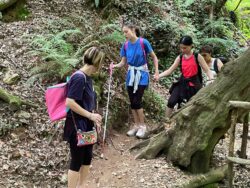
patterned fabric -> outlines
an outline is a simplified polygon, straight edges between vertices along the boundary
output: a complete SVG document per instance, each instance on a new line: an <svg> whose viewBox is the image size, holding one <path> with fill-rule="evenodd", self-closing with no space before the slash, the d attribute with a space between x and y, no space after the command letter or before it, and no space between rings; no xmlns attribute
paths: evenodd
<svg viewBox="0 0 250 188"><path fill-rule="evenodd" d="M77 146L80 147L87 145L95 144L97 141L97 133L95 127L92 131L84 132L79 129L77 132Z"/></svg>

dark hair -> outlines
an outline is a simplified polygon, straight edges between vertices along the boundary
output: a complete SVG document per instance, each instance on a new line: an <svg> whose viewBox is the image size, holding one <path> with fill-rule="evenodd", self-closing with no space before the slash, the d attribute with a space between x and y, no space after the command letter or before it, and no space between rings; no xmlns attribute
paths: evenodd
<svg viewBox="0 0 250 188"><path fill-rule="evenodd" d="M212 47L208 45L205 45L201 47L200 52L203 53L207 53L212 54L213 50L213 48Z"/></svg>
<svg viewBox="0 0 250 188"><path fill-rule="evenodd" d="M193 42L192 37L188 36L183 36L180 40L180 44L186 45L189 46L193 44Z"/></svg>
<svg viewBox="0 0 250 188"><path fill-rule="evenodd" d="M124 24L122 28L125 27L127 27L132 30L134 29L135 31L136 36L139 37L141 36L141 31L139 27L133 24Z"/></svg>

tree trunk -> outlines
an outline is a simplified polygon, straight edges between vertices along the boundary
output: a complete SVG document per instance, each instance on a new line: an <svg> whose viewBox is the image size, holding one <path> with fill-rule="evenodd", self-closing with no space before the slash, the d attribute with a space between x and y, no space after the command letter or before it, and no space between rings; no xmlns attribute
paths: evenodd
<svg viewBox="0 0 250 188"><path fill-rule="evenodd" d="M227 103L231 100L250 101L250 81L249 77L250 73L250 49L248 49L241 57L225 65L218 77L213 84L201 89L183 108L172 117L171 122L176 124L171 132L172 137L168 134L160 133L156 136L150 139L150 141L147 146L143 147L141 153L138 154L138 158L152 158L158 155L161 151L165 151L168 158L173 162L178 165L185 167L190 171L194 173L204 173L208 171L211 157L215 146L223 135L226 133L230 126L231 122L231 117L232 107Z"/></svg>
<svg viewBox="0 0 250 188"><path fill-rule="evenodd" d="M7 8L16 2L18 0L0 0L0 11L1 11Z"/></svg>
<svg viewBox="0 0 250 188"><path fill-rule="evenodd" d="M218 16L218 14L225 5L227 1L228 0L216 0L215 7L214 8L216 16L217 14Z"/></svg>

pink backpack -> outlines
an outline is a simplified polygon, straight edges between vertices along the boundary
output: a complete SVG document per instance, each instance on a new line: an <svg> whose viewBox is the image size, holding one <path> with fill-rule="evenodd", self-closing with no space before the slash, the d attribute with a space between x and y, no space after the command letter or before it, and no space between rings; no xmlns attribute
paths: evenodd
<svg viewBox="0 0 250 188"><path fill-rule="evenodd" d="M62 83L48 87L45 93L46 104L49 117L52 123L53 122L59 120L66 117L67 113L69 109L66 106L67 87L67 83L69 82L64 82L66 83ZM86 82L86 77L84 73L80 71L75 71L77 72L73 73L71 77L76 74L80 74L84 75L84 78Z"/></svg>

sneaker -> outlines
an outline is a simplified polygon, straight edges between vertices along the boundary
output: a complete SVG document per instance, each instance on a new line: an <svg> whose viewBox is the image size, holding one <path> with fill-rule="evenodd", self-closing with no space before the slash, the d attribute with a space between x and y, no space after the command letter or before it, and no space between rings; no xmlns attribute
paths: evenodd
<svg viewBox="0 0 250 188"><path fill-rule="evenodd" d="M135 127L127 132L127 136L135 136L138 130L138 127Z"/></svg>
<svg viewBox="0 0 250 188"><path fill-rule="evenodd" d="M146 126L140 126L136 134L136 137L140 138L144 138L146 134L146 130L147 130Z"/></svg>

